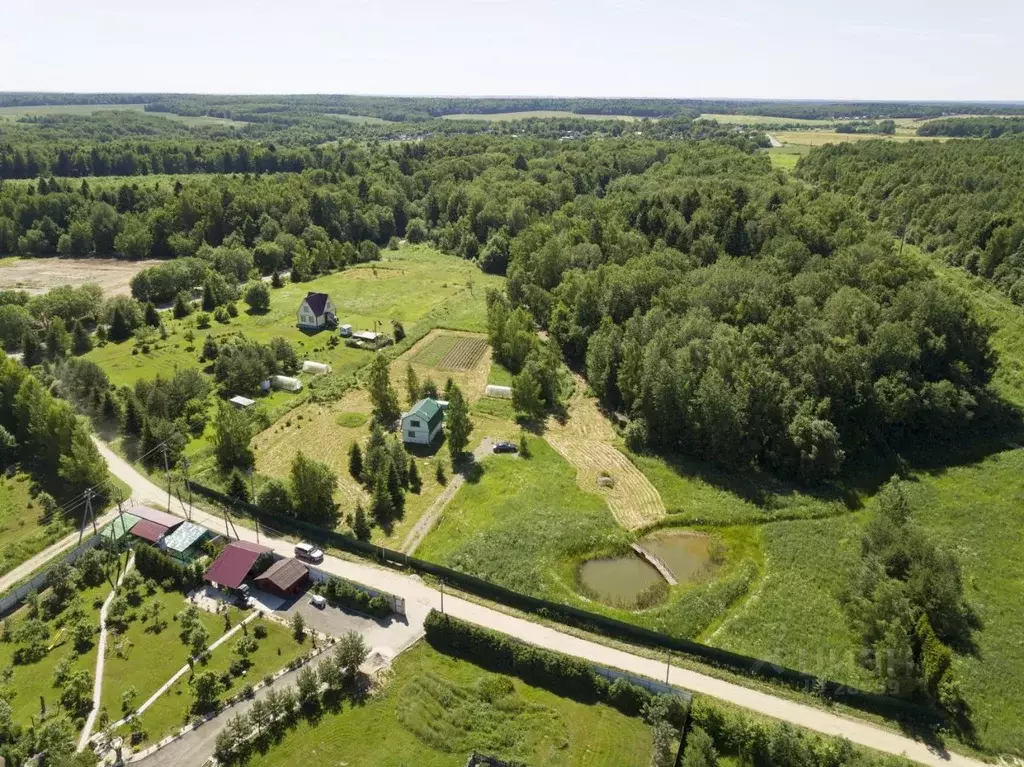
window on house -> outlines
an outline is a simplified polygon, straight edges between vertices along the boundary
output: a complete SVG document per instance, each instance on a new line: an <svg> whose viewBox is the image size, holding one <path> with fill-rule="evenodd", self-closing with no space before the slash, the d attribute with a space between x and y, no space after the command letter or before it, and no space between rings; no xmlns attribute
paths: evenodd
<svg viewBox="0 0 1024 767"><path fill-rule="evenodd" d="M413 427L419 427L421 426L420 421L416 420L411 420L410 422L410 426Z"/></svg>

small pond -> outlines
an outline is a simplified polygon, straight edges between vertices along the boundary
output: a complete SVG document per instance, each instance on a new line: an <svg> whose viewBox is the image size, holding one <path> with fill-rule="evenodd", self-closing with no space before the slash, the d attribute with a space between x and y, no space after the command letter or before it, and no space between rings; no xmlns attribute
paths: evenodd
<svg viewBox="0 0 1024 767"><path fill-rule="evenodd" d="M656 568L632 552L627 555L593 559L586 562L580 567L579 578L586 591L600 601L614 606L635 607L639 597L647 591L665 583Z"/></svg>
<svg viewBox="0 0 1024 767"><path fill-rule="evenodd" d="M609 605L631 609L649 607L663 600L667 594L667 584L655 567L636 553L631 552L620 556L595 558L582 564L578 572L578 578L585 594ZM698 580L707 575L712 567L712 551L715 543L713 538L688 532L676 532L647 537L638 542L647 550L661 559L681 584Z"/></svg>
<svg viewBox="0 0 1024 767"><path fill-rule="evenodd" d="M674 533L645 538L639 542L644 548L662 560L680 584L700 579L711 569L713 539L709 536L686 533Z"/></svg>

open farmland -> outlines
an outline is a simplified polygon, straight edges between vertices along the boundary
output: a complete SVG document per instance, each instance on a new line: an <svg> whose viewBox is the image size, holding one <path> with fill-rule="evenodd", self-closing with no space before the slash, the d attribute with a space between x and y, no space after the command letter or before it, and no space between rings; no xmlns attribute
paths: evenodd
<svg viewBox="0 0 1024 767"><path fill-rule="evenodd" d="M402 391L408 363L412 365L421 382L429 377L441 388L449 377L458 384L469 401L474 402L484 395L491 363L491 352L485 337L479 334L461 333L445 330L435 330L422 339L391 365L391 375L397 389Z"/></svg>
<svg viewBox="0 0 1024 767"><path fill-rule="evenodd" d="M567 111L553 110L535 110L529 111L481 114L474 114L470 113L446 115L443 119L454 120L479 120L499 122L532 119L565 118L601 120L614 120L635 121L640 119L632 116L623 115L579 114Z"/></svg>
<svg viewBox="0 0 1024 767"><path fill-rule="evenodd" d="M145 112L145 104L98 104L96 105L56 105L0 107L0 120L16 120L26 117L61 115L88 116L98 112L125 111L144 113L149 116L162 118L182 123L189 126L207 126L244 127L247 123L228 119L201 115L197 116L190 116L161 112Z"/></svg>
<svg viewBox="0 0 1024 767"><path fill-rule="evenodd" d="M87 283L99 284L107 296L130 294L130 281L140 270L162 263L155 260L131 260L100 258L68 258L55 256L46 258L20 258L4 259L0 264L0 290L23 290L32 294L42 294L55 287L66 285L77 286Z"/></svg>

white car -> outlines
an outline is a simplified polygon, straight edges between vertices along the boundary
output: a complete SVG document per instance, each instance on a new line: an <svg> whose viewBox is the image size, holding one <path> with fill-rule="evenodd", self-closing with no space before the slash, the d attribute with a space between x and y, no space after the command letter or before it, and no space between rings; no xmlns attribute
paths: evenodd
<svg viewBox="0 0 1024 767"><path fill-rule="evenodd" d="M295 546L294 551L295 557L299 559L303 559L311 562L318 563L323 560L324 554L322 550L309 543L300 543Z"/></svg>
<svg viewBox="0 0 1024 767"><path fill-rule="evenodd" d="M310 597L309 602L311 605L319 609L324 609L326 606L326 600L323 596L318 594L315 594Z"/></svg>

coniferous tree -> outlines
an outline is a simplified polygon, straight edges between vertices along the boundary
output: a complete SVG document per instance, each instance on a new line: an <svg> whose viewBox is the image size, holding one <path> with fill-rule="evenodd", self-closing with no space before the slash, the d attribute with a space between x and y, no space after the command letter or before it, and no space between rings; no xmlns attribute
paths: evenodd
<svg viewBox="0 0 1024 767"><path fill-rule="evenodd" d="M354 513L353 528L354 535L360 540L368 540L371 536L371 528L364 509L361 503L358 502Z"/></svg>
<svg viewBox="0 0 1024 767"><path fill-rule="evenodd" d="M91 350L93 345L91 337L80 320L76 320L72 327L72 339L71 343L73 353L77 355L85 354Z"/></svg>
<svg viewBox="0 0 1024 767"><path fill-rule="evenodd" d="M154 304L151 302L147 302L144 311L144 323L148 326L156 328L161 325L160 315Z"/></svg>
<svg viewBox="0 0 1024 767"><path fill-rule="evenodd" d="M125 340L131 336L132 332L124 313L120 307L116 307L113 313L109 333L109 338L115 342L119 342Z"/></svg>
<svg viewBox="0 0 1024 767"><path fill-rule="evenodd" d="M447 388L447 393L449 405L446 416L447 438L453 466L456 464L469 442L469 436L473 428L470 420L468 405L459 387L452 382Z"/></svg>
<svg viewBox="0 0 1024 767"><path fill-rule="evenodd" d="M410 457L408 467L408 486L411 492L418 494L420 492L422 485L422 481L414 458Z"/></svg>
<svg viewBox="0 0 1024 767"><path fill-rule="evenodd" d="M349 472L352 477L358 481L362 481L363 475L363 465L362 452L358 442L353 442L349 450L348 463Z"/></svg>
<svg viewBox="0 0 1024 767"><path fill-rule="evenodd" d="M22 338L22 362L27 367L32 367L42 362L42 345L35 330L30 329L26 330Z"/></svg>

